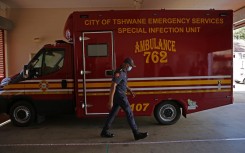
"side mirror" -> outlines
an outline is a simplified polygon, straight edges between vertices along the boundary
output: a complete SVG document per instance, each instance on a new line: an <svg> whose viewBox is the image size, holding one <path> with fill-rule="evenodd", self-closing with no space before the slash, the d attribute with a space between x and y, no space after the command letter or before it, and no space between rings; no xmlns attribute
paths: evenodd
<svg viewBox="0 0 245 153"><path fill-rule="evenodd" d="M24 65L23 74L23 78L28 78L29 76L29 70L28 65Z"/></svg>

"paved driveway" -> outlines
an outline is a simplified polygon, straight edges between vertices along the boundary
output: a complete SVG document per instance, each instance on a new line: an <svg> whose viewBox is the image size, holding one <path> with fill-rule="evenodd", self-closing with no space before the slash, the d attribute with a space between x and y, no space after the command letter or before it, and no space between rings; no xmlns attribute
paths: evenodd
<svg viewBox="0 0 245 153"><path fill-rule="evenodd" d="M235 92L235 102L234 104L197 113L191 114L186 118L181 118L177 124L169 126L159 126L153 117L135 117L141 131L148 131L150 135L148 138L135 142L125 118L117 118L114 123L112 132L114 132L116 136L112 139L100 138L99 134L105 119L103 118L78 119L73 116L59 116L47 118L45 122L24 128L13 127L12 124L8 124L0 128L0 153L30 153L28 152L42 153L125 153L137 152L142 153L195 153L245 153L245 124L244 120L245 112L244 92Z"/></svg>

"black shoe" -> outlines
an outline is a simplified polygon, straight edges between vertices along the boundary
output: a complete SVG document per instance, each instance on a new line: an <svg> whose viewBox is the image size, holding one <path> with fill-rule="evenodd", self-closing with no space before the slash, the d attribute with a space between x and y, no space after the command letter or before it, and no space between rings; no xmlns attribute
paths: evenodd
<svg viewBox="0 0 245 153"><path fill-rule="evenodd" d="M142 133L140 132L136 132L138 133L134 133L134 136L135 140L143 139L147 137L148 135L148 133L146 132Z"/></svg>
<svg viewBox="0 0 245 153"><path fill-rule="evenodd" d="M114 137L114 134L109 132L110 131L102 131L100 136L106 138L110 138Z"/></svg>

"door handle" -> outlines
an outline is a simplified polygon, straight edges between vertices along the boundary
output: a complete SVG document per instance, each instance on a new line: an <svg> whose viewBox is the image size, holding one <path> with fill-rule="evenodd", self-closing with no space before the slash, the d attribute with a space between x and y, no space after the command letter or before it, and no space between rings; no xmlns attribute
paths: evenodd
<svg viewBox="0 0 245 153"><path fill-rule="evenodd" d="M67 87L67 81L66 80L62 80L61 85L62 85L62 89L68 88Z"/></svg>
<svg viewBox="0 0 245 153"><path fill-rule="evenodd" d="M92 73L90 72L92 71L81 71L81 75L88 74Z"/></svg>
<svg viewBox="0 0 245 153"><path fill-rule="evenodd" d="M105 76L113 76L114 72L113 70L105 70Z"/></svg>

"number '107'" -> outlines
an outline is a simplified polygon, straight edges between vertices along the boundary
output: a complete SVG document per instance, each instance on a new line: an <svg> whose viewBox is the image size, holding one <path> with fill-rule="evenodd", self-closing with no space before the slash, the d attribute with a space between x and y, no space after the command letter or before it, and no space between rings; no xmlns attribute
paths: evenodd
<svg viewBox="0 0 245 153"><path fill-rule="evenodd" d="M142 111L144 111L142 112L146 111L149 106L149 103L142 103L134 104L134 103L130 105L132 110L133 111L139 112Z"/></svg>

